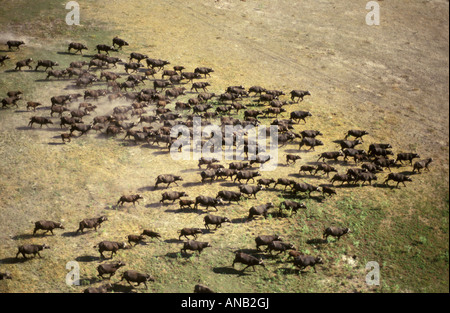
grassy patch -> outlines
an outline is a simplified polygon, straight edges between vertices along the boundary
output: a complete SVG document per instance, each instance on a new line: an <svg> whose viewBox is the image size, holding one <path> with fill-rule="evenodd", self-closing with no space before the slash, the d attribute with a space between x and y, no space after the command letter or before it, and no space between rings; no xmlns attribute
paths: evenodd
<svg viewBox="0 0 450 313"><path fill-rule="evenodd" d="M182 15L177 23L163 23L156 18L163 12L177 10L172 1L167 7L153 4L148 8L141 4L121 15L114 3L82 2L82 26L67 26L64 21L66 11L63 2L39 0L26 5L24 1L6 2L0 10L0 21L4 29L2 41L21 34L28 44L19 51L7 52L11 56L0 74L1 95L10 90L22 89L25 95L18 108L0 110L0 240L0 270L9 270L15 279L0 285L1 292L79 292L88 285L100 285L95 268L101 261L94 245L103 240L125 241L128 234L138 234L145 228L161 232L162 240L153 239L130 249L119 251L114 259L125 261L127 268L147 272L156 278L156 282L149 285L149 292L191 292L195 283L201 282L220 292L435 292L448 291L448 167L440 153L431 171L413 177L413 182L399 189L381 185L387 173L380 173L378 183L371 186L337 186L338 195L331 197L295 195L280 188L269 188L259 193L257 200L243 198L240 203L220 206L218 212L180 210L177 203L160 204L161 193L168 190L187 191L190 200L199 195L216 196L219 190L238 190L238 184L227 181L201 184L197 161L174 161L164 149L122 140L124 134L115 138L93 133L75 139L69 144L61 144L60 133L69 130L59 128L57 117L52 118L55 124L49 128L27 128L29 118L34 115L49 116L50 96L80 91L70 88L72 81L45 81L45 72L11 71L16 61L26 58L55 60L64 68L73 60L89 60L86 56L66 54L68 41L79 41L88 44L92 55L96 44L110 42L120 29L120 36L130 40L133 45L116 54L125 60L131 51L141 51L192 68L212 62L217 72L213 75L211 91L220 94L229 85L240 84L239 78L246 78L245 84L259 84L276 89L294 89L266 67L243 62L237 66L230 51L239 50L214 38L207 38L220 46L220 54L209 44L207 55L194 38L208 30L194 23L188 33L182 26L190 17ZM334 141L343 137L347 129L360 126L377 114L384 114L384 108L359 107L360 119L356 119L329 99L338 89L355 108L360 99L345 93L344 86L326 88L312 84L318 92L301 103L287 105L288 110L310 110L313 114L306 124L295 125L295 130L320 129L324 134L325 146L316 152L297 152L298 142L279 149L279 163L275 172L262 172L264 178L289 178L318 185L330 183L325 176L298 175L299 164L315 163L318 153L337 149ZM262 234L279 234L305 254L322 256L325 265L299 273L285 253L272 258L268 253L256 251L254 238ZM182 253L177 231L184 227L204 228L203 219L207 213L226 216L233 221L218 229L205 232L198 239L212 244L201 253ZM423 142L405 142L394 136L399 117L390 116L370 123L373 132L363 145L366 149L370 142L392 140L405 150L423 150ZM52 248L42 253L43 259L15 260L15 254L20 243L48 243ZM232 267L234 252L239 250L254 254L264 259L267 268L258 267L241 272L242 264ZM34 222L41 219L61 221L67 229L55 231L55 236L31 236ZM79 220L106 214L109 220L98 230L75 236ZM66 263L73 260L80 263L82 287L70 287L65 284ZM268 218L247 221L249 207L272 201L276 208ZM381 269L381 286L367 287L365 264L370 261L379 262ZM305 203L307 209L280 217L275 214L280 203L288 199ZM164 173L180 174L184 180L177 186L153 188L156 176ZM323 229L332 225L351 228L352 232L338 240L330 237L327 243L322 240ZM141 193L145 199L136 205L115 206L119 197L128 193ZM114 106L130 104L122 100L111 103L101 100L97 102L101 114L110 114ZM303 158L294 166L286 166L283 156L287 153L298 153ZM41 101L47 107L33 112L26 112L24 101ZM305 74L294 66L276 70L283 74L301 77ZM332 164L342 173L355 164L338 162ZM236 44L234 33L224 28L221 35ZM127 291L118 274L111 281ZM276 56L255 46L269 61ZM241 101L253 109L254 97ZM185 101L197 94L189 93L176 100ZM104 88L104 84L97 84L89 88ZM205 9L197 3L198 7L192 14ZM273 119L260 118L265 125ZM265 10L266 5L258 4L258 10ZM144 16L150 8L152 16ZM107 25L104 15L111 18ZM410 170L404 167L392 171ZM243 118L243 111L235 117ZM200 21L208 20L205 14Z"/></svg>

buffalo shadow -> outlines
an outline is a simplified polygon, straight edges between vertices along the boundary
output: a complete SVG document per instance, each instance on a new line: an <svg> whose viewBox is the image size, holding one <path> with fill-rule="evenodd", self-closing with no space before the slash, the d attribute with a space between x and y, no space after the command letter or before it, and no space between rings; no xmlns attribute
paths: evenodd
<svg viewBox="0 0 450 313"><path fill-rule="evenodd" d="M0 264L17 264L26 262L34 258L30 257L32 258L28 258L18 257L20 258L12 257L6 257L8 258L0 259Z"/></svg>
<svg viewBox="0 0 450 313"><path fill-rule="evenodd" d="M87 255L83 255L75 258L75 261L80 262L86 263L89 262L97 261L101 262L103 260L102 258L98 256Z"/></svg>
<svg viewBox="0 0 450 313"><path fill-rule="evenodd" d="M242 276L246 276L250 275L242 270L238 270L230 266L231 267L227 267L226 266L222 267L217 267L213 268L213 272L217 274L235 275Z"/></svg>

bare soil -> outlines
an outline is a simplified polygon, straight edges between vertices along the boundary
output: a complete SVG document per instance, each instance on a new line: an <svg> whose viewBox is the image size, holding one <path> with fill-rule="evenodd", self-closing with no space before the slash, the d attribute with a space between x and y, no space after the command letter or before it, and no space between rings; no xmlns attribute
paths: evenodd
<svg viewBox="0 0 450 313"><path fill-rule="evenodd" d="M143 228L157 229L164 239L118 253L119 257L135 269L151 272L158 279L149 292L190 292L199 279L221 292L347 292L360 291L405 292L448 291L449 56L448 1L381 1L381 25L366 26L366 1L237 1L105 1L81 3L81 24L75 39L70 37L71 28L55 20L57 39L51 38L52 28L44 24L34 30L21 21L6 25L1 35L2 43L12 37L27 40L27 50L14 53L1 76L1 95L12 89L26 88L26 100L41 101L45 105L35 113L27 112L22 101L20 109L0 111L0 198L0 270L11 271L15 279L0 285L0 292L79 292L83 288L65 286L66 262L75 260L81 263L83 284L102 284L95 279L98 253L92 246L102 240L125 240L126 235L139 233ZM43 72L11 72L14 63L29 53L35 58L57 58L64 67L72 61L87 58L63 54L69 41L110 42L111 38L90 30L92 23L110 34L126 39L131 44L118 54L126 61L130 52L139 52L186 67L186 72L200 66L213 67L210 91L220 95L229 85L259 86L288 92L294 89L309 90L312 95L299 104L290 104L287 111L306 110L313 114L306 124L295 125L295 130L320 129L325 145L314 152L299 152L297 144L280 149L278 170L264 173L262 177L287 177L316 184L329 183L328 178L297 175L299 164L315 162L319 153L336 150L335 140L342 139L349 129L366 129L370 134L365 137L364 149L372 142L390 142L396 152L414 152L434 160L429 173L414 175L413 182L398 190L373 186L359 188L339 188L335 199L306 199L308 211L295 217L244 222L250 206L271 201L278 205L286 195L280 189L263 191L257 199L222 207L217 214L229 217L233 222L214 232L208 232L200 238L213 244L199 257L180 257L177 230L186 227L203 227L204 212L193 213L180 211L177 204L159 204L164 189L153 190L156 175L165 173L182 174L184 181L170 190L187 191L191 200L200 194L215 196L220 189L238 189L229 181L201 185L196 161L175 161L161 148L137 145L101 134L90 133L67 144L61 144L58 118L52 118L55 126L28 129L28 119L34 115L49 116L50 96L78 92L68 80L45 82ZM292 265L264 257L271 270L242 276L230 268L234 250L245 249L254 252L254 237L263 233L282 233L302 251L329 257L314 279L300 281L303 275L296 275ZM307 244L307 240L321 238L323 229L331 224L356 226L354 236L328 246ZM18 244L44 242L53 247L43 253L44 260L19 261L14 258ZM375 259L382 265L386 280L378 290L364 284L365 262ZM67 230L55 230L56 236L31 236L34 220L49 219L64 222ZM74 236L80 219L106 214L109 220L100 231ZM418 269L419 278L409 277L418 259L425 263L446 253L447 259L430 270L425 267ZM145 199L138 205L115 206L119 196L128 193L141 193ZM115 106L129 103L121 100L110 103L101 99L96 115L109 114ZM427 234L427 239L398 237L412 225ZM294 166L285 166L284 153L299 153L303 159ZM336 163L340 173L353 165ZM196 95L190 92L183 100ZM377 183L385 179L382 172Z"/></svg>

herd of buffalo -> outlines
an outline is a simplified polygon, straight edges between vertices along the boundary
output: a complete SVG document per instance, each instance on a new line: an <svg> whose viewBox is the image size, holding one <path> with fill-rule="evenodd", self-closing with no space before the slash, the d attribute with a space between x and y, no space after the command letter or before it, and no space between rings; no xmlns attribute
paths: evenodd
<svg viewBox="0 0 450 313"><path fill-rule="evenodd" d="M67 80L76 92L52 96L48 104L34 101L19 90L8 91L2 100L2 110L25 105L27 111L43 113L30 116L28 123L29 128L59 123L62 143L69 144L73 140L94 131L108 137L117 137L120 133L129 144L162 145L169 149L176 139L171 132L172 127L179 124L185 125L192 129L195 117L201 117L202 127L216 121L222 127L229 125L260 125L262 120L276 117L269 123L278 127L278 140L280 147L290 144L298 144L298 153L286 153L285 166L293 166L302 160L300 153L313 151L325 143L318 138L324 135L318 130L303 129L297 132L300 125L305 125L313 113L299 110L288 112L286 108L304 101L305 96L311 97L311 92L304 90L293 90L288 94L279 90L271 90L258 86L229 86L221 95L209 92L210 82L206 81L214 72L213 68L199 67L190 72L183 66L172 66L169 61L151 58L144 54L132 52L126 60L110 55L121 51L130 44L116 36L110 45L98 44L87 62L75 60L65 69L58 69L58 62L28 58L17 62L10 72L23 71L45 73L43 80ZM205 185L230 178L239 189L227 188L218 192L216 198L200 195L190 200L187 192L169 191L171 185L184 180L181 176L167 173L157 176L152 192L157 192L163 184L161 203L179 201L180 210L199 210L199 205L208 213L204 218L204 229L186 227L178 231L182 256L189 251L201 253L210 243L197 240L199 236L232 221L225 216L209 214L208 209L219 211L218 206L248 198L257 199L257 194L266 189L279 190L295 200L312 197L310 193L317 193L320 201L336 194L335 183L345 186L365 185L380 186L393 181L397 188L411 181L411 174L429 169L432 158L422 159L416 152L394 153L389 143L371 143L367 150L360 148L368 131L351 129L335 142L335 148L317 154L317 160L301 164L295 172L298 176L312 178L325 175L329 183L316 186L290 178L273 178L258 169L269 159L262 150L253 156L246 150L247 160L225 164L216 159L203 157L198 162L199 180ZM261 234L255 238L257 252L263 245L268 255L288 253L293 263L300 271L327 262L320 256L304 255L278 235ZM269 215L283 217L283 209L295 214L300 209L306 209L306 205L300 201L286 200L276 207L274 203L262 203L252 206L245 217L248 222L260 217L265 218ZM103 260L109 251L111 260L120 249L129 249L144 241L146 237L160 239L160 233L145 228L140 234L129 234L128 242L102 241L95 246ZM242 272L249 267L265 266L264 259L238 250L231 265L243 264ZM117 270L128 265L120 261L99 264L97 268L99 279L111 279ZM155 280L148 274L129 269L122 273L121 280L139 285ZM15 258L39 255L50 246L43 244L27 244L18 247ZM102 216L81 220L75 234L83 233L87 229L97 230L109 218ZM61 223L46 220L36 221L33 236L39 231L53 234L54 229L65 229ZM120 195L114 203L117 207L139 204L143 196L138 194ZM323 230L324 243L330 235L338 239L352 231L348 228L331 226ZM102 97L110 103L121 101L108 115L94 115ZM69 44L66 54L75 56L89 50L85 44L73 42ZM113 283L89 288L84 292L107 292L115 289ZM10 53L18 53L26 43L12 40L7 42ZM335 165L351 163L356 164L340 174ZM194 292L213 292L207 286L195 285ZM411 166L413 171L391 172L391 168ZM0 66L8 66L9 55L1 55ZM373 184L385 170L389 172L381 183ZM244 136L244 144L250 145L245 133L236 131L236 136ZM2 272L0 279L13 279L10 273ZM194 95L185 102L178 101L179 96ZM223 145L236 145L235 141L229 142L224 139ZM282 114L287 114L290 118L280 119ZM101 85L101 89L87 88ZM198 145L206 144L203 139Z"/></svg>

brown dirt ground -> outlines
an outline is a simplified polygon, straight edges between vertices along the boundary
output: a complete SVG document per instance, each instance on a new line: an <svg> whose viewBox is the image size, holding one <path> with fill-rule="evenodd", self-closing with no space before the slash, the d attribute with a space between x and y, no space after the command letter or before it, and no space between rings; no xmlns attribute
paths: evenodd
<svg viewBox="0 0 450 313"><path fill-rule="evenodd" d="M182 65L191 70L198 66L212 67L216 71L209 80L212 85L210 91L220 93L229 85L257 85L279 90L308 89L313 94L303 102L289 106L289 110L310 110L313 114L306 127L320 129L324 134L325 147L314 153L303 154L304 162L313 161L319 152L334 150L333 140L341 139L348 129L357 128L369 130L366 142L390 142L397 152L416 151L424 157L434 157L432 178L420 177L409 187L425 200L434 196L421 192L421 184L428 183L448 185L449 90L448 1L381 1L381 26L365 25L365 1L265 1L181 1L147 2L132 0L124 2L101 0L90 6L81 3L81 20L97 21L127 40L132 48L124 49L123 56L132 51L146 53L151 57L169 60L174 65ZM41 241L25 235L32 227L32 222L41 218L60 220L75 228L80 218L102 214L110 215L110 225L98 234L90 234L63 248L58 238L47 238L49 243L59 247L62 257L54 256L43 270L46 274L50 267L84 256L97 255L90 246L101 239L118 239L146 228L160 229L164 238L175 238L173 226L189 225L202 227L197 214L172 214L177 206L159 206L160 192L151 192L155 177L163 171L182 173L188 182L173 190L187 189L191 199L200 194L215 195L222 187L215 184L207 188L196 183L199 179L195 161L186 162L169 160L155 150L130 145L123 149L120 142L112 140L99 140L93 135L74 140L71 145L59 145L59 129L12 132L27 123L21 114L12 114L7 125L1 125L2 158L10 160L10 167L2 168L0 189L3 203L2 220L10 222L2 225L0 257L19 280L9 284L12 291L21 290L20 283L29 282L26 291L72 291L58 282L66 272L62 267L55 277L44 283L39 278L40 265L34 262L26 269L32 271L33 277L11 259L19 242ZM272 232L282 231L286 225L275 220L246 224L231 225L213 235L209 233L202 238L222 247L222 238L233 239L225 248L230 250L242 247L240 239L251 246L254 235L262 229ZM130 192L142 192L146 199L135 209L129 206L119 210L112 209L118 195ZM35 101L46 101L67 83L61 82L33 94ZM226 211L231 219L241 219L256 201L252 200L240 207L233 205ZM389 192L369 188L367 197L380 201ZM270 177L284 177L293 172L292 168L281 166ZM343 290L364 289L360 282L351 282ZM161 252L161 245L149 247L145 255ZM121 102L101 106L105 112ZM260 202L274 198L274 193L261 197ZM167 292L162 283L155 289ZM252 286L245 285L243 291L252 291ZM350 195L352 191L343 190L341 195ZM344 256L342 263L353 265ZM324 278L324 285L330 285L329 278ZM320 221L312 225L322 228ZM336 213L336 222L342 217ZM289 226L297 227L300 221ZM84 275L94 275L94 270Z"/></svg>

